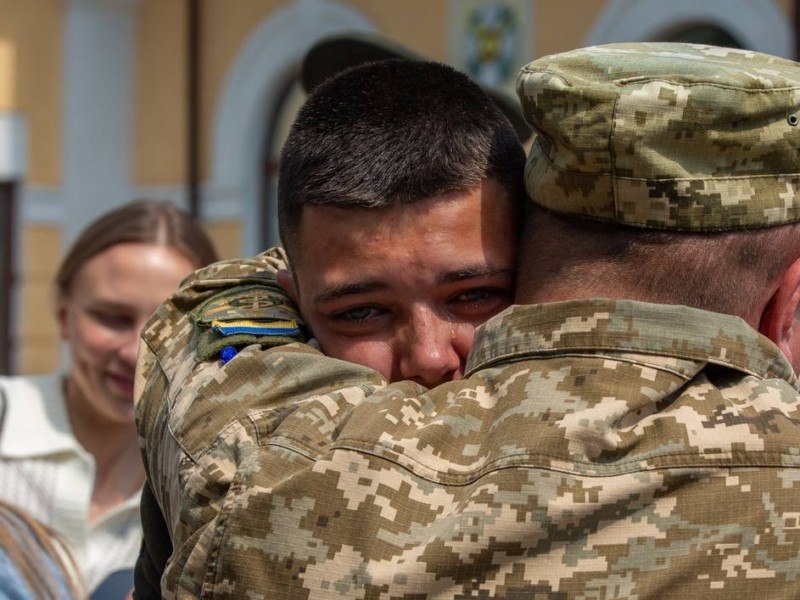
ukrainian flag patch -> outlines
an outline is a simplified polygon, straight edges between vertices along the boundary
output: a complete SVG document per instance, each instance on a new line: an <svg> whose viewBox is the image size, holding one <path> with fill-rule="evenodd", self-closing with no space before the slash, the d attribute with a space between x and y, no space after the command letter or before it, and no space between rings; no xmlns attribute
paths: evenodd
<svg viewBox="0 0 800 600"><path fill-rule="evenodd" d="M274 321L259 321L253 320L242 319L225 321L217 320L212 320L211 327L213 331L223 336L229 336L241 334L246 334L258 336L291 336L299 334L300 330L297 322L292 320Z"/></svg>

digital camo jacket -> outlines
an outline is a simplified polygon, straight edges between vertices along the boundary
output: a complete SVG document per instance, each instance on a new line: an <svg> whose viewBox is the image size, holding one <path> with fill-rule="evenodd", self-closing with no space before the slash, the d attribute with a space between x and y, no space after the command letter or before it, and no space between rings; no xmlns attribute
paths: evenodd
<svg viewBox="0 0 800 600"><path fill-rule="evenodd" d="M239 317L254 306L276 318L290 317L268 278L275 261L265 257L209 270L162 307L144 333L137 386L139 425L150 480L172 530L175 551L162 585L167 598L561 599L650 598L800 598L800 402L792 369L778 349L738 319L686 308L604 300L513 307L489 321L477 334L467 378L427 391L409 382L387 385L370 370L327 358L303 343L268 349L264 340L241 349L227 364L208 354L203 310Z"/></svg>

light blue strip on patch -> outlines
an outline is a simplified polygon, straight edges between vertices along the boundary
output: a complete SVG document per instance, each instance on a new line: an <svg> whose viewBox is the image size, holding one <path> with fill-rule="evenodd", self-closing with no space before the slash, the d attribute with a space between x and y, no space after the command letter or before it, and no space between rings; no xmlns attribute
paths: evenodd
<svg viewBox="0 0 800 600"><path fill-rule="evenodd" d="M266 336L295 335L299 333L299 328L296 322L292 321L278 321L261 323L256 321L241 320L228 322L212 321L212 329L216 332L224 336L229 336L239 334L262 335Z"/></svg>

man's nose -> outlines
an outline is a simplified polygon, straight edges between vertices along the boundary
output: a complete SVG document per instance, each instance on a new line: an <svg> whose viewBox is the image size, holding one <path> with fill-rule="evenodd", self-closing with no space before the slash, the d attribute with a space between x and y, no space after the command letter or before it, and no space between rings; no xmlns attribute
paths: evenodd
<svg viewBox="0 0 800 600"><path fill-rule="evenodd" d="M403 348L399 349L400 355L399 367L401 379L412 380L427 387L433 387L444 382L463 377L462 359L459 355L454 344L456 334L452 322L428 311L418 311L414 316L402 341Z"/></svg>

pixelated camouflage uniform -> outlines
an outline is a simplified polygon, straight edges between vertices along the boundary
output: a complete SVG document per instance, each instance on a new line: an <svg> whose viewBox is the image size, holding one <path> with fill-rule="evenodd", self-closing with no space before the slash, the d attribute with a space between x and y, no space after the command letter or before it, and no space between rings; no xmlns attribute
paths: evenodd
<svg viewBox="0 0 800 600"><path fill-rule="evenodd" d="M199 270L184 281L180 290L158 308L143 331L135 385L137 424L149 484L168 525L177 556L168 572L169 578L183 577L182 586L194 578L193 569L205 570L205 564L182 566L182 552L190 552L196 562L203 538L197 539L201 531L210 536L225 492L237 470L236 464L217 464L208 472L204 466L220 458L215 449L220 437L243 435L236 443L243 449L249 447L249 431L242 431L234 424L250 412L270 406L279 415L299 399L306 399L310 391L324 393L333 390L362 396L386 382L376 372L350 363L324 358L312 345L290 343L308 340L302 329L291 337L268 335L215 335L211 322L250 320L266 323L291 320L301 322L288 296L275 284L275 270L285 265L285 257L281 249L273 249L253 258L224 261ZM242 349L230 363L224 365L218 356L226 345ZM284 343L280 353L273 355L268 348ZM174 591L179 583L168 579L165 586Z"/></svg>
<svg viewBox="0 0 800 600"><path fill-rule="evenodd" d="M513 308L492 319L478 334L465 379L429 391L407 382L386 386L369 370L330 359L300 343L270 350L250 345L227 364L195 358L196 325L187 316L214 286L198 277L161 309L145 332L137 403L149 476L172 526L177 551L166 573L166 596L181 598L523 598L794 597L800 589L800 409L794 373L779 350L736 318L685 308L599 300Z"/></svg>
<svg viewBox="0 0 800 600"><path fill-rule="evenodd" d="M161 308L144 333L137 386L139 425L149 479L171 527L176 548L163 584L167 598L601 599L606 598L800 598L800 405L795 374L780 350L738 318L682 307L600 299L511 307L479 328L464 379L427 391L409 381L387 385L371 370L330 359L302 342L267 349L268 340L255 340L225 364L203 349L222 344L209 338L200 305L237 316L244 307L271 305L277 319L289 316L266 268L244 261L197 278ZM767 146L796 154L768 124L776 118L794 128L784 109L798 105L794 90L768 75L737 87L713 83L738 102L761 88L785 92L785 107L760 118L770 137L751 131L748 160L714 177L669 177L669 156L654 157L653 170L638 178L636 160L619 172L616 164L586 175L603 158L579 147L596 139L580 127L601 127L606 145L614 129L600 116L580 122L579 114L610 89L582 85L561 96L526 78L532 74L567 90L572 84L543 59L524 70L519 87L527 114L540 133L527 168L528 182L563 196L551 209L639 226L698 230L764 226L796 219L793 177L753 175L772 162ZM653 75L638 88L615 84L619 90L649 98L655 114L675 104ZM260 269L266 292L257 302L236 296ZM618 192L623 185L651 187L629 206ZM598 56L579 52L561 58L585 69ZM631 112L629 127L653 126L652 114ZM535 97L567 99L545 115ZM697 107L662 121L667 129L698 112ZM640 66L642 47L659 59L665 46L638 47ZM607 97L605 107L615 111L620 99ZM712 53L687 46L686 55ZM716 134L711 125L696 136ZM698 80L692 91L708 91ZM649 160L646 146L635 151ZM574 126L577 138L563 134Z"/></svg>
<svg viewBox="0 0 800 600"><path fill-rule="evenodd" d="M687 44L631 43L590 47L541 58L522 68L517 81L517 90L525 117L533 126L536 136L526 164L525 185L534 202L559 213L638 227L703 232L766 227L800 220L800 168L800 69L797 62L752 51Z"/></svg>

